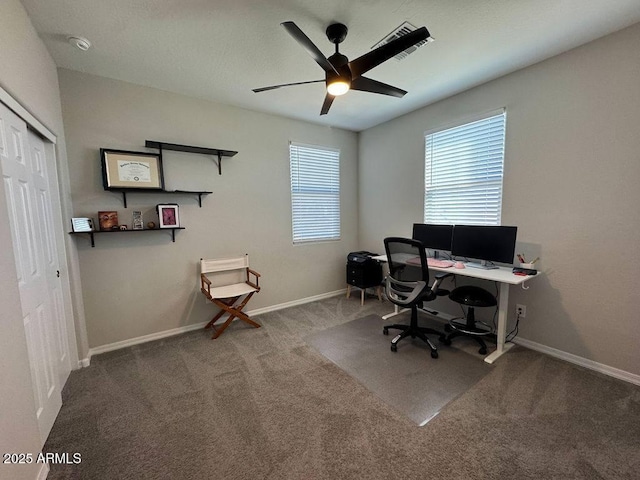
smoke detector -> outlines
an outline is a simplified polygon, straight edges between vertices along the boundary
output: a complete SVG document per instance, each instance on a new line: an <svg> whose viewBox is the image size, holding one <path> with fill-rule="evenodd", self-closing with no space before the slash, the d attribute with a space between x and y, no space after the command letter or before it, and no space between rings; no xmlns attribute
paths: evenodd
<svg viewBox="0 0 640 480"><path fill-rule="evenodd" d="M371 49L374 49L390 42L417 29L415 26L408 22L405 22L392 31L389 35L371 47ZM402 60L419 48L427 43L435 41L432 37L428 37L428 38L410 47L394 56L395 60Z"/></svg>
<svg viewBox="0 0 640 480"><path fill-rule="evenodd" d="M79 36L69 36L67 39L70 44L83 51L87 51L91 46L91 42L87 39L83 37Z"/></svg>

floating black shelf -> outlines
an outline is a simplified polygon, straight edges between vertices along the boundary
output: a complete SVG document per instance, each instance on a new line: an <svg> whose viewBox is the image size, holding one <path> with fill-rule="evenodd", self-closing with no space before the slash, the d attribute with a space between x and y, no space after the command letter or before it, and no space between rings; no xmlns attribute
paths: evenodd
<svg viewBox="0 0 640 480"><path fill-rule="evenodd" d="M149 140L146 140L145 145L148 148L154 148L160 150L160 155L162 155L162 150L167 150L201 154L210 155L217 157L218 161L217 163L219 176L222 174L221 168L222 162L222 157L233 157L239 152L235 151L224 150L212 148L183 145L162 142Z"/></svg>
<svg viewBox="0 0 640 480"><path fill-rule="evenodd" d="M138 188L109 188L106 190L122 193L123 199L124 208L128 208L127 205L127 193L145 193L168 194L180 194L197 195L200 209L202 206L202 196L212 194L212 192L208 191L198 191L176 190L150 189Z"/></svg>
<svg viewBox="0 0 640 480"><path fill-rule="evenodd" d="M166 231L171 231L172 236L172 240L175 244L175 230L184 230L186 227L173 227L171 228L158 228L154 229L128 230L98 230L86 232L69 232L69 234L74 235L88 234L91 239L91 248L95 247L94 234L113 233L136 233L153 231L157 232Z"/></svg>

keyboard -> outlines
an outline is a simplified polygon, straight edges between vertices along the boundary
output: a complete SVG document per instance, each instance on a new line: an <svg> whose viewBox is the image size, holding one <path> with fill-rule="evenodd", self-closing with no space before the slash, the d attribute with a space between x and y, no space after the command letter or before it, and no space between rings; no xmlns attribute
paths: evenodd
<svg viewBox="0 0 640 480"><path fill-rule="evenodd" d="M456 263L450 260L444 260L433 258L427 258L427 262L428 266L434 267L445 268L451 267Z"/></svg>

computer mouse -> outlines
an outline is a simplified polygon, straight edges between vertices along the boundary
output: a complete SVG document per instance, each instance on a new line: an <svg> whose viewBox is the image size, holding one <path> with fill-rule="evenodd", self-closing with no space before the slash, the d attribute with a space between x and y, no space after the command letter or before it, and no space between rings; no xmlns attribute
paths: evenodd
<svg viewBox="0 0 640 480"><path fill-rule="evenodd" d="M459 261L454 264L454 268L458 269L462 269L466 268L463 262Z"/></svg>

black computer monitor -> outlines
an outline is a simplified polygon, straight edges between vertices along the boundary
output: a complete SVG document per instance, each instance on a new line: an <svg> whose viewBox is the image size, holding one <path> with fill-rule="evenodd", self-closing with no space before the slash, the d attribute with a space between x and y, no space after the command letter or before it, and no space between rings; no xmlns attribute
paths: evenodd
<svg viewBox="0 0 640 480"><path fill-rule="evenodd" d="M452 237L453 225L425 224L419 224L417 223L413 225L412 238L421 242L426 249L431 249L435 251L434 256L438 257L438 251L443 251L450 252L452 247Z"/></svg>
<svg viewBox="0 0 640 480"><path fill-rule="evenodd" d="M516 226L486 226L456 225L453 230L452 248L451 252L453 256L465 257L469 259L481 260L481 264L468 263L467 266L485 268L498 268L491 265L491 262L496 262L512 264L514 259L517 230Z"/></svg>

